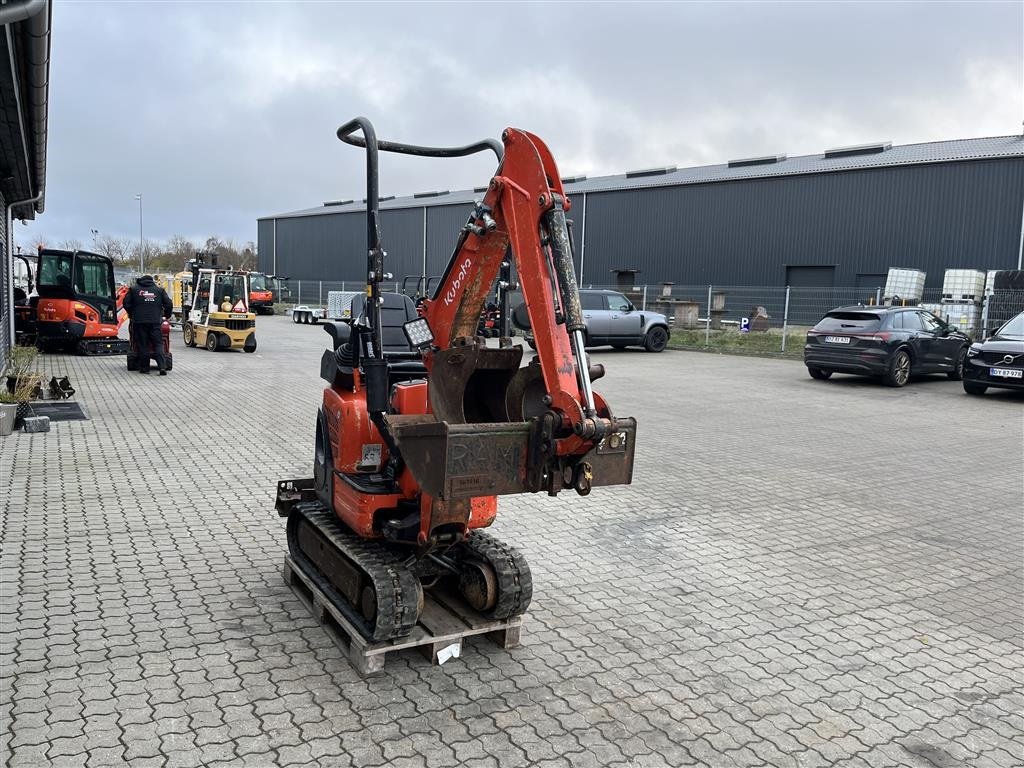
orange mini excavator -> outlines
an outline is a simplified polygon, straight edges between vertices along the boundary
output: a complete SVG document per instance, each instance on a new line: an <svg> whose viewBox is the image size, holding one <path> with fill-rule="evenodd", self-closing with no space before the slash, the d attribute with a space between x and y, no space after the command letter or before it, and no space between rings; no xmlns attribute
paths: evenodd
<svg viewBox="0 0 1024 768"><path fill-rule="evenodd" d="M328 382L315 425L314 478L279 482L276 510L287 519L287 542L292 559L371 641L387 641L410 633L422 611L424 589L442 585L456 590L486 618L505 619L525 612L533 595L530 570L520 551L481 531L495 520L499 495L574 490L586 496L592 487L631 483L636 420L614 417L607 403L591 386L604 370L589 363L584 351L584 325L574 273L566 213L569 207L554 160L544 142L526 131L508 128L501 138L456 148L432 148L378 140L368 119L356 118L337 129L339 140L366 149L368 266L365 300L354 302L352 322L327 325L333 344L321 360L321 376ZM459 157L492 150L500 160L497 171L461 231L454 252L434 295L417 309L409 297L379 291L385 274L378 199L378 155L380 151L430 157ZM509 252L518 275L538 353L524 365L524 349L503 337L495 348L477 334L482 307Z"/></svg>
<svg viewBox="0 0 1024 768"><path fill-rule="evenodd" d="M36 276L37 297L33 297L36 341L40 350L67 349L83 355L124 354L128 352L128 341L118 338L119 322L118 316L124 291L115 289L112 262L108 257L80 250L39 249Z"/></svg>

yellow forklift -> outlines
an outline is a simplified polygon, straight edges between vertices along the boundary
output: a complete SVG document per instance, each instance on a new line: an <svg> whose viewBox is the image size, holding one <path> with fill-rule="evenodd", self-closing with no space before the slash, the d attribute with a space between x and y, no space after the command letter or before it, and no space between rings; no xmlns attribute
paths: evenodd
<svg viewBox="0 0 1024 768"><path fill-rule="evenodd" d="M250 285L248 273L206 264L196 258L188 263L192 274L190 302L182 307L183 332L184 342L189 347L202 346L211 351L234 349L241 349L248 353L255 353L257 346L255 330L256 316L249 308Z"/></svg>

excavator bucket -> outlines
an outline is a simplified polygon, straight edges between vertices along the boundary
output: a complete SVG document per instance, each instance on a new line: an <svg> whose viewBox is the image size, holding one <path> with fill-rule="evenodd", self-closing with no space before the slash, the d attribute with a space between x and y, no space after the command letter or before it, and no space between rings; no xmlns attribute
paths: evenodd
<svg viewBox="0 0 1024 768"><path fill-rule="evenodd" d="M555 426L543 400L545 394L539 365L520 366L524 350L519 345L492 349L474 339L461 339L450 348L434 353L434 371L443 370L444 376L430 376L431 415L391 415L387 418L405 463L426 494L448 501L481 496L546 491L554 494L564 487L574 487L585 493L593 486L631 483L636 427L635 419L614 419L614 429L583 455L557 457L553 441Z"/></svg>
<svg viewBox="0 0 1024 768"><path fill-rule="evenodd" d="M390 415L388 420L406 465L424 491L430 495L447 501L492 495L503 495L546 491L553 495L564 487L575 487L581 470L587 473L587 487L626 484L631 483L635 447L636 421L631 418L615 420L615 429L582 457L562 458L551 456L545 451L545 420L537 417L522 422L455 424L436 420L432 415Z"/></svg>

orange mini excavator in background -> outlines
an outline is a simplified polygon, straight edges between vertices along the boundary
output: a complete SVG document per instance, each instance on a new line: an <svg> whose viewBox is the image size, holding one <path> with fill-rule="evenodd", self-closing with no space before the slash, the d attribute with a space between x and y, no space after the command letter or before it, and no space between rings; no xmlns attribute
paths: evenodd
<svg viewBox="0 0 1024 768"><path fill-rule="evenodd" d="M459 591L474 608L488 618L505 619L525 612L533 595L530 570L521 553L480 530L495 520L498 495L573 490L585 496L595 486L631 483L636 421L617 417L590 383L604 373L601 365L590 365L584 351L584 325L574 273L565 213L569 207L554 160L542 140L526 131L508 128L501 138L458 148L431 148L378 140L368 119L356 118L338 129L339 140L366 149L368 272L365 305L352 322L327 324L334 343L323 355L320 374L327 382L316 424L313 479L280 481L276 508L287 520L288 547L293 560L370 641L387 641L410 633L423 607L423 590L444 584ZM457 157L494 150L500 166L460 233L455 250L435 293L417 309L406 295L381 293L385 254L381 241L378 190L378 151L433 157ZM516 267L538 353L523 366L523 348L502 337L498 347L489 347L477 333L482 307L509 252Z"/></svg>
<svg viewBox="0 0 1024 768"><path fill-rule="evenodd" d="M118 292L115 287L112 262L108 257L80 250L39 249L36 276L37 297L33 297L36 343L40 350L67 349L86 355L109 354L124 354L128 352L128 341L118 338L119 322L118 315L124 291Z"/></svg>

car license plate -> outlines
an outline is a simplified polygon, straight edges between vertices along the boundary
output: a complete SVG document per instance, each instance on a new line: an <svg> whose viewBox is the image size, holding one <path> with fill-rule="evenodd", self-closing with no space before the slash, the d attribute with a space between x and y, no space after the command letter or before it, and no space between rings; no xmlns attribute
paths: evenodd
<svg viewBox="0 0 1024 768"><path fill-rule="evenodd" d="M825 336L825 343L836 344L849 344L851 340L850 337L838 336Z"/></svg>
<svg viewBox="0 0 1024 768"><path fill-rule="evenodd" d="M1024 377L1024 369L1014 369L994 368L990 368L990 377L1015 378L1020 378Z"/></svg>

